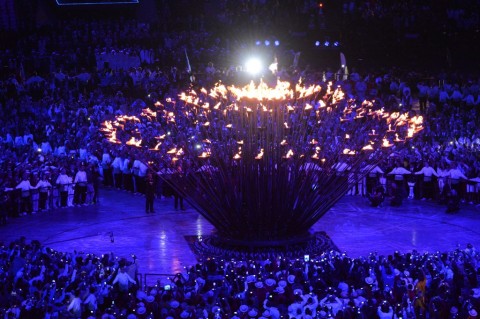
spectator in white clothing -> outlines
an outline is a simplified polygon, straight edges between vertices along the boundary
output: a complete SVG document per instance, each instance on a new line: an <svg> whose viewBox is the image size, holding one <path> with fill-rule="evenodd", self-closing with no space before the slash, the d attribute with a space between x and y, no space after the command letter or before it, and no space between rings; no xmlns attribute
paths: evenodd
<svg viewBox="0 0 480 319"><path fill-rule="evenodd" d="M87 174L85 170L85 165L83 162L75 176L74 182L75 186L75 191L74 196L75 200L75 204L80 205L84 205L86 200L87 189L87 185L88 181L87 178Z"/></svg>
<svg viewBox="0 0 480 319"><path fill-rule="evenodd" d="M122 178L123 166L124 160L119 152L113 161L111 166L113 170L113 177L114 187L118 189L121 189L122 183Z"/></svg>
<svg viewBox="0 0 480 319"><path fill-rule="evenodd" d="M130 283L135 284L136 284L136 281L128 275L128 274L125 267L121 267L114 280L112 284L114 285L118 282L118 288L120 292L124 293L128 293Z"/></svg>
<svg viewBox="0 0 480 319"><path fill-rule="evenodd" d="M73 297L69 304L69 306L67 308L70 318L81 318L82 314L82 309L81 305L82 303L79 295L80 295L78 290L76 290L74 295L71 297Z"/></svg>
<svg viewBox="0 0 480 319"><path fill-rule="evenodd" d="M420 189L420 196L422 200L427 199L432 199L435 197L434 194L434 185L433 176L437 177L438 179L438 175L434 168L429 165L428 161L425 161L424 167L419 171L415 172L415 175L423 175L423 181L422 186Z"/></svg>
<svg viewBox="0 0 480 319"><path fill-rule="evenodd" d="M403 192L406 188L406 184L405 179L406 181L405 175L410 175L411 173L410 171L406 169L400 164L398 164L392 171L387 174L390 175L394 175L394 181L397 186L398 186L398 190Z"/></svg>
<svg viewBox="0 0 480 319"><path fill-rule="evenodd" d="M460 198L463 197L464 191L463 193L462 185L461 181L464 180L464 181L468 180L468 179L459 168L456 164L452 163L451 169L444 175L448 178L449 178L450 184L450 188L456 191L457 194Z"/></svg>
<svg viewBox="0 0 480 319"><path fill-rule="evenodd" d="M21 214L25 216L28 212L30 214L32 210L31 195L31 194L30 190L35 189L30 183L30 182L28 178L28 174L24 173L22 180L16 187L16 189L20 190L21 194L20 209Z"/></svg>
<svg viewBox="0 0 480 319"><path fill-rule="evenodd" d="M47 173L46 172L41 174L41 177L39 181L36 186L36 187L39 191L39 207L40 211L42 211L48 209L48 197L52 187L51 183L49 182L47 177Z"/></svg>
<svg viewBox="0 0 480 319"><path fill-rule="evenodd" d="M89 295L87 297L83 302L87 311L88 311L90 315L94 316L96 314L97 308L97 299L95 295L95 289L94 287L90 287Z"/></svg>
<svg viewBox="0 0 480 319"><path fill-rule="evenodd" d="M65 207L67 206L68 194L68 190L71 179L66 173L66 169L62 168L60 175L57 177L56 184L58 186L60 194L60 207Z"/></svg>

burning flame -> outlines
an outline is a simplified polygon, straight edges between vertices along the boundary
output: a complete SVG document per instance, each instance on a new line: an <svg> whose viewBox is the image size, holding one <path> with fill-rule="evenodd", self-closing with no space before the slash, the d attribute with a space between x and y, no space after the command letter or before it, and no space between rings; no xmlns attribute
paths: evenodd
<svg viewBox="0 0 480 319"><path fill-rule="evenodd" d="M128 121L139 122L137 123L141 122L139 118L135 116L134 116L120 115L122 116L118 116L117 119L120 122L124 122Z"/></svg>
<svg viewBox="0 0 480 319"><path fill-rule="evenodd" d="M290 83L286 81L277 81L276 86L272 88L262 81L257 85L253 81L248 85L241 87L231 86L227 87L219 82L209 93L208 95L214 98L228 99L228 93L234 94L233 95L237 101L247 100L268 101L277 101L290 99L294 98L296 92L301 99L317 93L321 90L321 87L317 85L313 85L308 87L304 87L299 85L296 86L296 91L290 88ZM183 93L179 95L179 98L189 104L198 104L199 100L191 90L189 95Z"/></svg>
<svg viewBox="0 0 480 319"><path fill-rule="evenodd" d="M167 115L167 121L171 123L175 123L175 116L174 112L169 112Z"/></svg>
<svg viewBox="0 0 480 319"><path fill-rule="evenodd" d="M233 156L234 161L235 160L237 160L241 159L242 149L241 147L238 147L238 153Z"/></svg>
<svg viewBox="0 0 480 319"><path fill-rule="evenodd" d="M142 142L142 139L136 139L135 137L131 137L126 143L126 145L132 145L130 146L140 147Z"/></svg>
<svg viewBox="0 0 480 319"><path fill-rule="evenodd" d="M412 127L408 128L407 134L407 138L412 138L414 135L415 131L415 127Z"/></svg>
<svg viewBox="0 0 480 319"><path fill-rule="evenodd" d="M206 158L210 157L210 154L207 152L202 152L200 156L197 157L202 158Z"/></svg>
<svg viewBox="0 0 480 319"><path fill-rule="evenodd" d="M255 159L259 160L263 158L264 153L264 149L262 148L258 154L255 158Z"/></svg>
<svg viewBox="0 0 480 319"><path fill-rule="evenodd" d="M382 145L382 147L387 148L392 146L392 144L390 142L387 138L383 138Z"/></svg>
<svg viewBox="0 0 480 319"><path fill-rule="evenodd" d="M336 90L334 92L332 96L332 103L334 104L344 99L345 95L343 91L342 91L340 86L338 86Z"/></svg>
<svg viewBox="0 0 480 319"><path fill-rule="evenodd" d="M399 134L397 133L395 133L395 137L394 142L402 142L405 141L399 138Z"/></svg>
<svg viewBox="0 0 480 319"><path fill-rule="evenodd" d="M160 142L156 144L154 148L148 149L154 151L159 151L160 149L161 144L162 146L162 142Z"/></svg>
<svg viewBox="0 0 480 319"><path fill-rule="evenodd" d="M313 85L307 86L299 83L294 86L287 82L278 81L273 88L261 81L258 85L253 82L243 87L227 86L218 82L210 91L204 88L181 93L177 96L184 102L181 108L175 108L175 101L166 97L165 109L160 101L154 102L155 108L143 108L139 117L122 115L117 117L112 121L103 121L101 130L109 142L118 144L122 143L117 137L117 132L123 131L128 134L126 145L140 147L142 143L141 137L150 124L168 134L153 137L150 130L144 141L156 146L152 150L160 151L174 146L163 141L169 136L175 139L177 132L189 130L187 141L198 144L195 133L190 134L190 129L200 129L205 130L202 143L206 144L214 142L218 135L227 135L231 139L224 144L216 145L229 147L236 142L239 146L244 144L243 138L253 150L248 152L249 161L253 155L258 160L270 155L276 146L291 146L283 158L302 158L307 150L297 145L295 129L300 128L303 122L314 127L329 123L329 116L344 123L347 129L335 131L335 137L345 134L342 147L344 155L355 155L362 150L372 150L379 145L383 147L392 147L391 143L415 136L423 127L423 116L417 116L410 118L408 113L402 114L398 112L388 113L375 102L366 100L361 103L352 98L340 104L339 100L345 100L345 95L340 86L334 88L330 82L326 93L322 98L318 94L321 90L320 86ZM329 136L320 137L312 130L312 135L302 137L301 143L307 143L316 149L307 155L314 159L325 157L330 161L329 153L321 154L318 140L323 140ZM362 147L364 142L356 138L356 130L348 126L361 127L361 132L367 132L372 142ZM175 162L186 155L183 149L174 147L166 152ZM267 145L257 142L271 127L275 127L273 138ZM367 119L382 120L384 125L364 126L363 121ZM242 158L242 151L233 149L227 156L237 160ZM212 154L214 149L203 152L197 158L207 158L218 154ZM252 133L259 135L253 139L246 135L247 126L253 126ZM390 133L399 132L393 137L391 133L381 140L387 126ZM225 131L220 134L212 131L218 130Z"/></svg>
<svg viewBox="0 0 480 319"><path fill-rule="evenodd" d="M158 113L151 110L148 108L144 109L142 109L141 116L145 116L150 119L151 122L151 118L156 118L157 114Z"/></svg>
<svg viewBox="0 0 480 319"><path fill-rule="evenodd" d="M343 150L343 154L346 155L355 155L356 153L356 151L354 150L348 149L350 148L346 148Z"/></svg>
<svg viewBox="0 0 480 319"><path fill-rule="evenodd" d="M285 156L286 159L293 157L294 153L292 149L290 149Z"/></svg>

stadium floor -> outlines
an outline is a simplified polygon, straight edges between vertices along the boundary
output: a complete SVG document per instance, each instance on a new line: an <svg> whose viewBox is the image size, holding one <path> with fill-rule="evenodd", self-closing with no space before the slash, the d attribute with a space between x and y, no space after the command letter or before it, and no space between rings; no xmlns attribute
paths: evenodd
<svg viewBox="0 0 480 319"><path fill-rule="evenodd" d="M28 240L37 239L43 244L60 251L79 251L100 254L113 252L116 256L130 258L132 253L138 257L139 269L141 273L160 277L182 271L184 266L193 265L196 261L194 253L190 250L186 237L210 234L213 228L204 218L186 204L186 211L173 209L173 199L155 199L155 214L145 214L145 197L111 189L101 189L100 204L90 206L65 208L49 212L44 212L8 220L8 224L0 227L0 240L7 243L24 235ZM459 246L463 248L469 243L476 245L480 245L480 208L464 202L457 214L445 214L445 207L434 202L414 200L405 200L403 206L374 208L370 207L363 196L345 196L314 226L313 231L325 231L340 250L352 257L366 256L371 252L387 255L396 251L409 252L415 249L421 253L453 250Z"/></svg>

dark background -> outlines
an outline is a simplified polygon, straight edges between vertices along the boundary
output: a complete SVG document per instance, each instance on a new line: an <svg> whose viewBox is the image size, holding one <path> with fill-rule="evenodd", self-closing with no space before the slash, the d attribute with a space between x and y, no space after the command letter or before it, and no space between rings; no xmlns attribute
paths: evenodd
<svg viewBox="0 0 480 319"><path fill-rule="evenodd" d="M153 24L160 35L150 40L161 42L162 32L197 30L201 29L212 33L219 39L220 45L231 47L231 51L262 50L270 55L274 52L280 57L291 55L292 51L302 51L302 66L310 65L318 67L339 67L339 52L345 53L349 67L364 71L395 67L410 68L419 71L478 72L480 51L479 40L479 0L413 0L407 1L379 0L359 1L333 0L317 1L299 0L265 1L264 5L258 1L236 0L142 0L137 4L83 5L59 6L55 0L16 0L14 13L2 13L15 15L15 28L3 28L1 49L15 47L18 36L31 32L50 32L49 28L61 20L90 19L135 19ZM280 47L255 46L256 40L279 39ZM228 64L232 61L224 61L220 57L216 65ZM317 40L323 44L319 47L313 46ZM339 42L339 47L332 47L332 42ZM324 41L330 42L330 48L323 45ZM354 10L349 9L350 3L354 4Z"/></svg>

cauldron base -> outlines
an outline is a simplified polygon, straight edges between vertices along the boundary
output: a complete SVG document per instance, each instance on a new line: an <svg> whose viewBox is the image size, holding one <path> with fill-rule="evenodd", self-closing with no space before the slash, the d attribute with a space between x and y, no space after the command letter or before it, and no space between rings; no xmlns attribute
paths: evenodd
<svg viewBox="0 0 480 319"><path fill-rule="evenodd" d="M238 259L255 260L275 259L279 257L298 258L303 258L307 255L313 257L332 250L340 251L326 233L322 231L286 240L266 241L248 241L234 240L215 235L199 236L192 236L190 244L193 251L199 260L206 258Z"/></svg>

